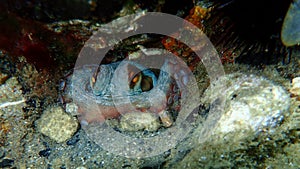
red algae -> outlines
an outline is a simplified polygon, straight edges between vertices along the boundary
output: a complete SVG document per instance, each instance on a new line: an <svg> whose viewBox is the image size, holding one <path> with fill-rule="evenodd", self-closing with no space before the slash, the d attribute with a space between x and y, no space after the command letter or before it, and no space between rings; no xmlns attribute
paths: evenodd
<svg viewBox="0 0 300 169"><path fill-rule="evenodd" d="M62 59L57 58L63 56L70 56L71 55L76 56L81 46L79 45L83 37L76 36L76 32L68 32L63 34L55 32L47 27L46 23L43 23L30 19L23 18L12 13L1 9L0 16L5 19L0 20L0 49L7 51L10 55L16 58L20 56L24 56L27 62L34 65L38 70L46 69L49 70L54 69L58 66L63 64L60 63ZM61 52L61 56L57 56L57 52ZM77 45L78 49L74 49Z"/></svg>

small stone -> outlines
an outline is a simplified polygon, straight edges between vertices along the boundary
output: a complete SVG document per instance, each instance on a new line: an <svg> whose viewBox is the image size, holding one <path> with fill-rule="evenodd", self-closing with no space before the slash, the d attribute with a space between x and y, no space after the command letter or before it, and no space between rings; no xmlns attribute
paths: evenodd
<svg viewBox="0 0 300 169"><path fill-rule="evenodd" d="M70 115L74 116L78 115L78 106L74 103L67 103L66 106L66 112L72 114Z"/></svg>
<svg viewBox="0 0 300 169"><path fill-rule="evenodd" d="M122 129L126 131L138 131L142 130L155 131L160 127L161 127L161 125L158 118L155 114L147 112L148 113L134 112L130 112L132 113L127 113L122 116L120 122L121 126L121 130Z"/></svg>
<svg viewBox="0 0 300 169"><path fill-rule="evenodd" d="M295 77L297 78L293 78L292 81L292 86L290 90L291 93L296 96L300 96L300 77Z"/></svg>
<svg viewBox="0 0 300 169"><path fill-rule="evenodd" d="M75 117L73 117L65 112L61 107L54 107L46 109L43 113L43 114L39 120L38 119L37 126L38 130L43 134L49 137L59 143L63 142L71 138L75 132L76 132L78 127L78 123Z"/></svg>
<svg viewBox="0 0 300 169"><path fill-rule="evenodd" d="M41 150L39 153L39 155L42 157L47 157L51 154L51 150L52 149L48 148L44 150Z"/></svg>

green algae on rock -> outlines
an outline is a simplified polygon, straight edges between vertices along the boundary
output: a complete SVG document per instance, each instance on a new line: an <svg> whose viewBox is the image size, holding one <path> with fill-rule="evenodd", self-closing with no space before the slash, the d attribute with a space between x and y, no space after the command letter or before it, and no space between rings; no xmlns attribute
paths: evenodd
<svg viewBox="0 0 300 169"><path fill-rule="evenodd" d="M78 127L78 123L75 117L73 117L65 112L62 107L52 107L47 109L43 112L43 113L41 117L37 122L37 127L40 132L45 135L49 137L59 143L61 143L67 140L72 137L75 132L76 132Z"/></svg>

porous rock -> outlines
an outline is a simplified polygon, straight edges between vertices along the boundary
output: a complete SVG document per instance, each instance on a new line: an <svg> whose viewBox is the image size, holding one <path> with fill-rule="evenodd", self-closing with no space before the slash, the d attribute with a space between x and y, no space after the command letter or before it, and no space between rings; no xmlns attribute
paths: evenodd
<svg viewBox="0 0 300 169"><path fill-rule="evenodd" d="M66 113L62 108L58 106L59 107L53 107L46 109L43 113L41 117L37 122L37 127L40 132L45 135L49 137L59 143L63 142L67 140L72 137L75 132L77 131L78 125L77 119Z"/></svg>

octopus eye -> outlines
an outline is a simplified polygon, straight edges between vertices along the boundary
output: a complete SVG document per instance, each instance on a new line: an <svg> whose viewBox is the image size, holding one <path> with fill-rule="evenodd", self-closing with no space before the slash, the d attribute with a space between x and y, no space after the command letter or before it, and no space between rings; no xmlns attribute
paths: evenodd
<svg viewBox="0 0 300 169"><path fill-rule="evenodd" d="M141 88L143 92L146 91L150 91L153 87L153 79L152 78L148 76L144 76L142 79L141 84Z"/></svg>
<svg viewBox="0 0 300 169"><path fill-rule="evenodd" d="M154 82L157 80L152 78L156 76L154 74L153 72L153 77L146 75L142 72L140 72L133 76L133 73L130 73L130 77L132 77L129 84L130 89L135 90L133 91L138 91L142 92L149 91L154 87ZM146 73L149 74L149 73L150 72Z"/></svg>
<svg viewBox="0 0 300 169"><path fill-rule="evenodd" d="M141 81L142 77L141 72L138 73L134 75L134 72L131 72L129 76L130 77L129 80L130 78L129 85L130 89L131 89L135 90L133 91L140 90L141 86Z"/></svg>

